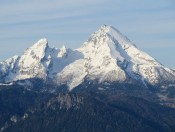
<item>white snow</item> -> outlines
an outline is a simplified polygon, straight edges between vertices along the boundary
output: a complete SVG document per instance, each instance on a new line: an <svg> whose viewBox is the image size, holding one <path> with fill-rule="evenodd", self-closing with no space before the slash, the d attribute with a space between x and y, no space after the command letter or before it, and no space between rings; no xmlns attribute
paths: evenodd
<svg viewBox="0 0 175 132"><path fill-rule="evenodd" d="M59 54L58 52L58 57L63 57L66 53L67 51L65 46L63 44L62 49L61 47Z"/></svg>
<svg viewBox="0 0 175 132"><path fill-rule="evenodd" d="M5 82L7 82L24 79L38 77L45 79L53 79L58 85L67 84L70 90L82 83L84 81L85 77L94 80L94 79L99 81L99 83L104 82L111 82L115 81L120 82L124 82L128 76L131 78L142 81L143 83L147 82L154 85L160 82L160 80L167 80L175 83L175 71L167 68L162 65L153 58L146 53L137 48L128 38L121 34L118 30L111 26L105 26L107 25L101 27L98 31L91 35L91 37L79 48L74 50L68 49L64 46L59 49L53 48L49 48L47 39L42 39L26 50L21 57L15 56L12 58L0 63L0 79L4 78ZM0 80L2 82L4 80Z"/></svg>
<svg viewBox="0 0 175 132"><path fill-rule="evenodd" d="M33 65L35 65L39 62L37 61L41 61L41 60L45 55L45 51L47 47L47 41L46 39L42 39L40 40L31 47L27 49L21 57L20 62L18 62L22 65L21 66L25 68L25 67L29 67Z"/></svg>

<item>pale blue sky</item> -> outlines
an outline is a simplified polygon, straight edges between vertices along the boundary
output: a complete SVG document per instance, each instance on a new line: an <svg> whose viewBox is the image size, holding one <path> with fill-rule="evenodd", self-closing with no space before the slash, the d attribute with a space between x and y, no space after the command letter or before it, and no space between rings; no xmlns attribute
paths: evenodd
<svg viewBox="0 0 175 132"><path fill-rule="evenodd" d="M23 51L41 38L47 38L50 46L59 48L63 45L73 49L80 46L87 40L91 33L97 30L102 24L112 25L122 32L124 34L141 49L148 53L166 66L171 68L175 68L175 0L63 0L65 1L57 0L32 0L28 1L22 0L1 0L0 3L0 61L4 60L16 54L22 54Z"/></svg>

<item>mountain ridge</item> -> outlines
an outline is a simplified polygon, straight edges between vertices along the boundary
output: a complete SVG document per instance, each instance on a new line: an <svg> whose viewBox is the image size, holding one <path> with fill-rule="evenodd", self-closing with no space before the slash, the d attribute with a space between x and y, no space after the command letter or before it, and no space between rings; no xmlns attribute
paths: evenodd
<svg viewBox="0 0 175 132"><path fill-rule="evenodd" d="M82 83L86 79L84 78L89 78L91 80L98 80L99 83L108 82L117 82L121 83L129 79L135 80L140 82L147 87L147 84L155 85L160 84L165 88L164 83L165 81L171 84L175 84L175 72L172 70L165 67L157 61L152 57L137 48L127 37L123 35L115 28L111 26L104 25L96 32L79 48L74 50L68 49L64 46L60 49L52 48L49 47L47 39L43 38L36 43L25 51L22 56L16 56L12 58L0 63L0 82L5 83L20 80L34 78L41 78L45 80L51 80L58 85L67 85L70 91L71 90Z"/></svg>

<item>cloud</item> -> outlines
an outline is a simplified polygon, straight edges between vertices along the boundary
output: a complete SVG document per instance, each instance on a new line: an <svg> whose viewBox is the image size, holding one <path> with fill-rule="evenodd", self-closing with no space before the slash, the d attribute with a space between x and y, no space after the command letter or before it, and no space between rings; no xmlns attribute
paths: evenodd
<svg viewBox="0 0 175 132"><path fill-rule="evenodd" d="M1 20L0 24L6 24L26 22L39 21L52 19L76 17L83 14L91 13L97 9L95 7L98 3L100 6L100 3L95 1L92 2L92 0L86 1L88 0L83 1L75 0L62 2L53 0L54 1L43 1L39 0L37 1L33 0L31 1L24 2L18 3L19 2L12 4L2 4L0 5L0 9L1 15L0 13ZM86 11L87 7L85 6L89 6L90 8L90 10Z"/></svg>

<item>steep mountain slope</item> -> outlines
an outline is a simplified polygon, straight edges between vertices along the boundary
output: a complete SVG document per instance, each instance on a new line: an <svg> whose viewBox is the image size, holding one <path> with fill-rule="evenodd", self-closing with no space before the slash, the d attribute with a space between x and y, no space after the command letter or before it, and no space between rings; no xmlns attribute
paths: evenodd
<svg viewBox="0 0 175 132"><path fill-rule="evenodd" d="M172 70L165 67L158 62L153 58L144 52L140 50L126 37L121 34L118 30L111 26L104 25L87 40L80 48L73 50L64 48L64 46L60 49L50 48L46 39L41 39L35 44L31 47L26 50L21 57L16 56L12 58L0 63L0 82L5 83L13 81L34 78L40 78L46 81L52 81L59 86L62 85L67 85L70 91L71 90L82 83L86 80L94 80L100 83L113 82L123 83L127 81L137 82L147 87L148 85L157 86L165 88L171 86L175 84L175 72Z"/></svg>
<svg viewBox="0 0 175 132"><path fill-rule="evenodd" d="M169 69L160 64L156 60L137 48L131 41L124 36L117 30L113 27L109 26L102 26L99 30L92 35L87 42L85 42L83 46L77 50L84 55L84 60L79 60L84 66L84 68L81 64L81 70L81 81L85 76L93 80L97 79L101 82L107 81L112 82L116 81L120 82L124 82L127 78L131 78L135 80L139 80L141 82L146 85L148 83L154 85L160 83L164 83L164 81L175 83L175 74ZM69 71L76 71L70 69L80 65L76 62L70 65ZM73 82L78 80L75 74ZM69 69L67 68L65 72Z"/></svg>

